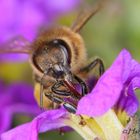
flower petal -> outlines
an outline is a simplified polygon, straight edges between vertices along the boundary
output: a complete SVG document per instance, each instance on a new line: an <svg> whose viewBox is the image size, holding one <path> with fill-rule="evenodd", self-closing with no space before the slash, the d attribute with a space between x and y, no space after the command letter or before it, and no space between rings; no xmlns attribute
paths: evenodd
<svg viewBox="0 0 140 140"><path fill-rule="evenodd" d="M118 119L118 118L113 110L110 110L103 115L99 117L95 117L95 120L102 129L105 135L106 139L107 140L113 140L111 139L116 140L120 140L121 132L122 134L123 127L119 120ZM109 133L111 132L112 129L113 131L113 133Z"/></svg>
<svg viewBox="0 0 140 140"><path fill-rule="evenodd" d="M23 63L26 59L27 61L28 56L25 54L0 54L0 62L17 62L15 61L20 60L22 62L23 60Z"/></svg>
<svg viewBox="0 0 140 140"><path fill-rule="evenodd" d="M19 114L24 114L32 116L35 116L42 112L39 108L33 97L33 90L32 86L29 85L24 83L17 83L13 84L10 86L6 87L3 83L4 82L0 82L0 97L1 101L0 108L0 133L1 133L7 130L11 127L12 119L14 115L14 114L18 113Z"/></svg>
<svg viewBox="0 0 140 140"><path fill-rule="evenodd" d="M115 108L118 108L116 109L122 112L125 111L129 116L133 116L137 111L139 106L139 102L138 99L135 94L134 90L137 86L137 88L139 87L140 89L140 78L134 78L131 82L127 88L127 91L125 91L123 90L121 95L119 99L117 104L116 104Z"/></svg>
<svg viewBox="0 0 140 140"><path fill-rule="evenodd" d="M127 76L124 76L124 73L127 75L128 71L124 71L124 68L128 67L130 63L131 59L130 53L125 50L125 49L121 51L121 52L113 64L103 75L99 80L97 83L97 84L93 90L92 89L91 93L84 97L79 101L78 106L77 113L79 114L83 114L87 115L92 116L92 117L101 115L107 111L113 106L114 106L118 99L119 99L121 92L123 88L123 77L125 77Z"/></svg>
<svg viewBox="0 0 140 140"><path fill-rule="evenodd" d="M13 129L7 132L2 134L1 136L1 140L25 140L26 137L26 140L37 140L38 138L38 133L41 132L49 131L50 130L59 128L65 126L65 123L64 125L63 120L67 115L66 111L63 109L56 109L58 110L53 110L45 112L34 119L32 122L28 123L25 124L15 128L16 129Z"/></svg>
<svg viewBox="0 0 140 140"><path fill-rule="evenodd" d="M36 104L36 102L33 96L33 87L30 85L23 82L17 82L19 83L14 83L10 85L9 84L8 90L9 91L7 91L10 96L11 93L13 98L12 99L14 103L23 103L21 102L28 104Z"/></svg>
<svg viewBox="0 0 140 140"><path fill-rule="evenodd" d="M11 112L7 112L4 108L3 110L0 110L0 134L4 132L9 129L10 129L12 122L12 117Z"/></svg>
<svg viewBox="0 0 140 140"><path fill-rule="evenodd" d="M48 12L54 14L52 13L61 14L67 12L75 8L78 4L80 0L66 0L68 1L64 0L59 0L59 2L56 0L53 0L49 1L45 1L45 7L46 5Z"/></svg>
<svg viewBox="0 0 140 140"><path fill-rule="evenodd" d="M0 29L1 33L0 38L0 42L3 42L10 39L10 38L15 36L16 35L23 35L24 37L32 40L37 32L36 32L40 27L40 26L45 24L51 21L52 19L61 14L69 11L73 9L79 2L79 0L70 0L64 1L66 0L60 0L58 4L58 2L57 0L47 1L40 1L36 0L28 1L29 0L20 1L14 0L6 2L3 0L1 1L0 10ZM51 11L47 10L50 9L51 9ZM53 15L52 13L53 11Z"/></svg>

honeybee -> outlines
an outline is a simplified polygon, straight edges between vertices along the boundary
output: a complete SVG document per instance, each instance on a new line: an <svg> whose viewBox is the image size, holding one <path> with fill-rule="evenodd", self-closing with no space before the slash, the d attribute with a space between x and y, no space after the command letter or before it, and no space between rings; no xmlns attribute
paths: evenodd
<svg viewBox="0 0 140 140"><path fill-rule="evenodd" d="M27 53L31 56L29 60L33 70L35 82L35 97L39 105L43 108L48 108L57 107L61 105L71 113L75 113L78 100L88 93L88 88L85 81L89 76L90 71L95 68L96 65L99 64L99 72L101 76L104 71L104 66L102 60L98 58L94 60L88 65L86 65L87 59L86 49L84 43L83 39L79 33L79 32L86 23L103 5L103 1L102 1L88 8L83 9L80 14L75 21L72 27L59 26L51 27L46 30L37 37L35 41L31 44L27 41L22 38L19 38L11 42L8 49L7 45L5 49L1 50L0 49L0 53L8 53L6 52L15 53ZM77 90L76 84L80 87L81 91ZM18 46L17 48L14 46Z"/></svg>

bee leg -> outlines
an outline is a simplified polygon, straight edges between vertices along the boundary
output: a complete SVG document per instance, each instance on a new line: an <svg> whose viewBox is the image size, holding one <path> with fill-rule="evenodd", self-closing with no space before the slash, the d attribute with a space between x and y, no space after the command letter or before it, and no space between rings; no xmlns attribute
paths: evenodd
<svg viewBox="0 0 140 140"><path fill-rule="evenodd" d="M75 105L74 105L71 103L65 101L61 98L57 96L55 96L52 94L45 94L46 98L47 97L52 101L58 104L62 104L67 111L71 113L76 113L76 109Z"/></svg>
<svg viewBox="0 0 140 140"><path fill-rule="evenodd" d="M90 63L90 64L83 68L82 68L80 72L84 72L88 73L89 72L96 67L97 64L99 64L99 71L100 77L104 72L105 71L103 62L100 58L96 58L95 60Z"/></svg>
<svg viewBox="0 0 140 140"><path fill-rule="evenodd" d="M85 96L88 92L88 88L85 82L79 77L75 75L74 76L74 77L78 82L82 88L82 96Z"/></svg>
<svg viewBox="0 0 140 140"><path fill-rule="evenodd" d="M57 96L54 96L53 93L48 94L50 93L48 93L44 95L51 100L51 101L55 103L60 104L63 102L63 99Z"/></svg>
<svg viewBox="0 0 140 140"><path fill-rule="evenodd" d="M78 100L80 100L82 96L76 89L70 81L65 80L63 81L65 85L69 90L71 95L71 97L72 97Z"/></svg>
<svg viewBox="0 0 140 140"><path fill-rule="evenodd" d="M44 71L43 75L40 80L40 108L43 109L43 101L44 89L43 82L44 78L48 71Z"/></svg>
<svg viewBox="0 0 140 140"><path fill-rule="evenodd" d="M43 97L44 91L44 87L41 82L40 87L40 108L43 109Z"/></svg>
<svg viewBox="0 0 140 140"><path fill-rule="evenodd" d="M61 86L65 86L64 85L62 81L57 81L51 88L51 89L54 93L54 94L62 96L70 96L71 94L71 92L64 90L59 90L57 89Z"/></svg>
<svg viewBox="0 0 140 140"><path fill-rule="evenodd" d="M43 98L44 90L43 81L45 74L45 72L41 78L40 83L40 108L43 109Z"/></svg>
<svg viewBox="0 0 140 140"><path fill-rule="evenodd" d="M72 86L72 85L65 81L57 81L51 88L51 89L54 93L54 94L62 96L72 96L77 99L80 99L81 97L77 90L73 87ZM75 80L78 81L78 82L82 88L82 96L86 95L88 93L88 89L85 83L82 79L75 75L74 76ZM66 85L70 91L63 90L59 90L57 89L61 86L65 86L63 82L65 82Z"/></svg>
<svg viewBox="0 0 140 140"><path fill-rule="evenodd" d="M63 103L64 108L71 113L75 114L76 112L76 108L73 104L65 102L66 103Z"/></svg>

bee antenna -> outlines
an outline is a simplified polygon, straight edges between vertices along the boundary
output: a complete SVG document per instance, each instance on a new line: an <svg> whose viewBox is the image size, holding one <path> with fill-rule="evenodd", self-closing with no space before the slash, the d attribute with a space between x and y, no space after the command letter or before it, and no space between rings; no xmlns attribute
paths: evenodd
<svg viewBox="0 0 140 140"><path fill-rule="evenodd" d="M74 32L79 32L82 28L88 21L88 20L100 10L106 2L108 0L99 0L99 2L95 4L91 4L91 6L88 5L88 6L82 9L76 19L71 28Z"/></svg>

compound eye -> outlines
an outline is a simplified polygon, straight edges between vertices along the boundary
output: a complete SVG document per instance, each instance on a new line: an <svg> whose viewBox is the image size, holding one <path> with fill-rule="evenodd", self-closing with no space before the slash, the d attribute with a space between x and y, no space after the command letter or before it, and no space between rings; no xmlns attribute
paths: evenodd
<svg viewBox="0 0 140 140"><path fill-rule="evenodd" d="M63 40L59 39L55 39L47 43L47 46L52 46L60 48L62 52L64 57L66 57L64 59L64 63L68 64L66 63L70 64L71 62L71 53L69 48L70 48L67 43Z"/></svg>
<svg viewBox="0 0 140 140"><path fill-rule="evenodd" d="M59 39L55 39L47 43L47 45L52 46L58 46L58 47L62 46L68 48L68 44L63 40Z"/></svg>

